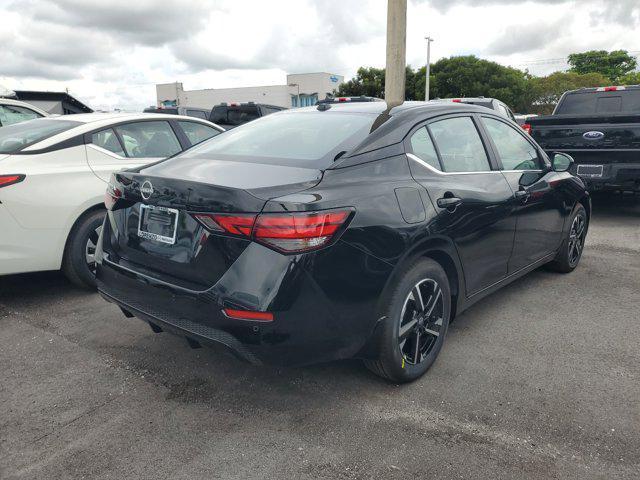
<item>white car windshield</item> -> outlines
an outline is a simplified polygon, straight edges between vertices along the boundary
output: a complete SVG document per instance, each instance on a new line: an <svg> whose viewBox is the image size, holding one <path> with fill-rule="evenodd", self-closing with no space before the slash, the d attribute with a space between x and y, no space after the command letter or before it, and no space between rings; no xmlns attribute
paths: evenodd
<svg viewBox="0 0 640 480"><path fill-rule="evenodd" d="M8 154L17 152L28 146L80 125L80 122L64 120L44 118L40 118L20 123L6 126L0 128L0 154Z"/></svg>

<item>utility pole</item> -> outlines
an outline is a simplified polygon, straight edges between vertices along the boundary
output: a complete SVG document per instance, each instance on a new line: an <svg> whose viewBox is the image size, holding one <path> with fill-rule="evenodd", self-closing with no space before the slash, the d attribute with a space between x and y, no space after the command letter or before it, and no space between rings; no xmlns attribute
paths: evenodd
<svg viewBox="0 0 640 480"><path fill-rule="evenodd" d="M385 87L385 99L389 108L402 104L405 96L406 56L406 24L407 0L388 0L387 27L386 58Z"/></svg>
<svg viewBox="0 0 640 480"><path fill-rule="evenodd" d="M430 37L424 37L427 41L427 54L426 73L425 96L425 101L429 101L430 76L430 45L434 40Z"/></svg>

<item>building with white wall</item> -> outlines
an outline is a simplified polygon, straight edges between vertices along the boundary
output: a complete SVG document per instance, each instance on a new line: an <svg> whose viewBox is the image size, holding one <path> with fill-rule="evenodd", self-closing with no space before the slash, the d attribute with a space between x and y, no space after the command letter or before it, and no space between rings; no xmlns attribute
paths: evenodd
<svg viewBox="0 0 640 480"><path fill-rule="evenodd" d="M289 108L300 106L314 105L316 101L332 94L344 80L344 76L323 72L318 73L290 74L286 76L286 84L265 86L230 88L190 90L185 90L180 82L156 85L157 99L157 106L178 106L204 108L209 109L222 102L235 103L253 102L274 105Z"/></svg>

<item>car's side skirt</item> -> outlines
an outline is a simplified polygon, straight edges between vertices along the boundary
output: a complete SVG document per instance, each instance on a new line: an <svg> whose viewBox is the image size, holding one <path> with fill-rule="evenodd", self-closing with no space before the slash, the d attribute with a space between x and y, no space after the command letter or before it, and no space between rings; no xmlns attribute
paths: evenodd
<svg viewBox="0 0 640 480"><path fill-rule="evenodd" d="M553 260L556 255L556 251L545 256L533 263L514 272L497 282L473 294L465 299L464 303L459 310L458 313L460 313L468 308L483 298L491 294L521 277L547 263Z"/></svg>

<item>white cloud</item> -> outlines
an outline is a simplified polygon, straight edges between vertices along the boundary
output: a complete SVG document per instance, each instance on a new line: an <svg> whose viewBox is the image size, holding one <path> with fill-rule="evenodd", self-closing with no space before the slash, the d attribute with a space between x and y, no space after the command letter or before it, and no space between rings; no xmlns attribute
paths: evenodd
<svg viewBox="0 0 640 480"><path fill-rule="evenodd" d="M386 2L382 0L219 0L213 1L191 0L0 0L2 59L0 63L0 83L15 89L68 90L97 109L120 107L138 110L155 102L155 83L182 81L186 88L214 88L282 83L286 72L329 71L350 76L361 66L384 66L385 52ZM635 27L640 23L640 9L636 0L621 0L606 3L599 0L544 0L517 2L513 0L410 0L409 5L407 43L407 62L415 66L424 65L426 52L425 35L433 35L432 60L457 54L474 54L541 74L563 67L562 62L531 63L535 60L563 58L569 53L591 49L635 49L637 44Z"/></svg>

